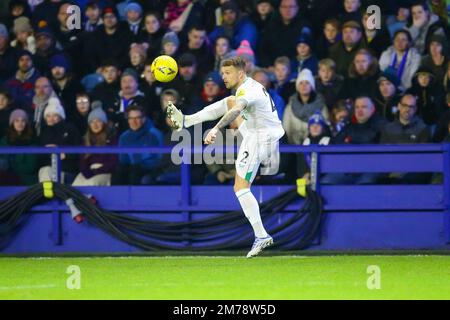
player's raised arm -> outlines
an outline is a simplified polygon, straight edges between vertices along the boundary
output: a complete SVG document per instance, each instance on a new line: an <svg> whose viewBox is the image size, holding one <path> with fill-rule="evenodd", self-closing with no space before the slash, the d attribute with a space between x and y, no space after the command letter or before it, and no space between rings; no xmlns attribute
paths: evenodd
<svg viewBox="0 0 450 320"><path fill-rule="evenodd" d="M246 100L240 99L236 101L235 106L231 108L208 134L204 140L205 144L209 144L213 143L219 130L225 127L235 120L247 106L247 104Z"/></svg>
<svg viewBox="0 0 450 320"><path fill-rule="evenodd" d="M228 97L207 106L203 109L195 114L189 115L185 115L170 102L167 107L167 115L171 120L173 124L173 128L176 130L180 130L183 128L188 128L202 122L211 121L215 120L223 116L227 111L227 104L229 103L229 99L235 97Z"/></svg>

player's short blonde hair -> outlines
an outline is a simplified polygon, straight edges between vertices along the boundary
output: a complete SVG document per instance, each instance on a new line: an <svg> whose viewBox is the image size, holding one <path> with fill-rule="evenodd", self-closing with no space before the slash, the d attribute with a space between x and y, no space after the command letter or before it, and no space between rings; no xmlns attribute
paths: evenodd
<svg viewBox="0 0 450 320"><path fill-rule="evenodd" d="M238 69L245 70L246 63L242 58L238 56L239 57L234 57L227 59L223 60L221 64L221 67L227 67L232 66Z"/></svg>

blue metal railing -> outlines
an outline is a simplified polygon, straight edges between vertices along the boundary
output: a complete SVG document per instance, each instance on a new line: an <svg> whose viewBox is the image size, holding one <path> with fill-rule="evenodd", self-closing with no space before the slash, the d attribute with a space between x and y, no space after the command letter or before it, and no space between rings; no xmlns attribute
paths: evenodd
<svg viewBox="0 0 450 320"><path fill-rule="evenodd" d="M450 242L450 144L393 145L343 145L321 146L304 146L284 145L280 146L280 153L317 153L317 176L323 173L336 172L343 172L350 168L356 168L354 172L362 172L366 170L372 172L397 172L402 171L402 167L412 172L416 169L421 172L443 172L443 185L444 194L443 201L446 239ZM52 154L58 156L62 153L71 154L108 154L147 153L170 154L173 147L164 147L44 147L0 147L0 155L11 154ZM181 175L181 200L180 207L187 208L191 207L191 192L190 165L184 163L180 165ZM61 219L60 210L55 209L52 218L53 230L60 230ZM53 236L55 245L61 242L61 234L55 232ZM222 149L223 153L236 152L236 148L226 147ZM189 221L191 211L183 211L183 219ZM204 148L199 147L191 149L191 153L202 153ZM316 190L320 191L320 180L317 180ZM60 174L60 166L58 166L58 174ZM359 163L354 163L357 158Z"/></svg>

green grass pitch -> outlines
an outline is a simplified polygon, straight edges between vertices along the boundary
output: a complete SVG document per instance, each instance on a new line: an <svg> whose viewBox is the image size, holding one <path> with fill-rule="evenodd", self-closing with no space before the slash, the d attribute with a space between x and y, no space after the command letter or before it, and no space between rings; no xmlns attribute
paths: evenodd
<svg viewBox="0 0 450 320"><path fill-rule="evenodd" d="M0 299L258 299L437 299L450 299L450 256L266 256L249 260L242 257L207 257L203 256L159 257L138 257L40 258L0 258ZM67 273L68 267L73 265L78 266L80 271L80 289L67 289L67 279L75 274ZM369 290L367 284L369 277L374 276L368 266L379 266L381 288Z"/></svg>

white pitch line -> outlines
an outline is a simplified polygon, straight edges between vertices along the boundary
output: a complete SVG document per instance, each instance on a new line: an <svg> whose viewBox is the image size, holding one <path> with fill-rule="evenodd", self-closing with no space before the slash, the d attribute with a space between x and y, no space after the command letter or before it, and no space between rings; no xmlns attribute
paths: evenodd
<svg viewBox="0 0 450 320"><path fill-rule="evenodd" d="M11 286L0 286L0 290L4 291L13 290L24 290L35 289L39 289L56 288L57 286L58 285L50 284L48 285L29 285Z"/></svg>

